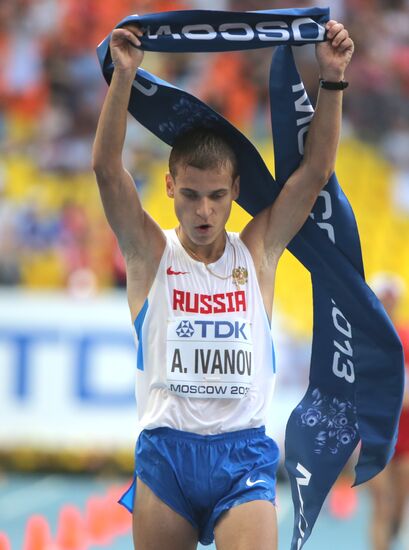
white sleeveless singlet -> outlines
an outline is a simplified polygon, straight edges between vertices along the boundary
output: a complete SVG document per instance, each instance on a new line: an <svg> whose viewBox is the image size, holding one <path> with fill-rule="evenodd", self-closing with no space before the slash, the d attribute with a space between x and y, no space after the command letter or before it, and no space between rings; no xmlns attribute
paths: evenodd
<svg viewBox="0 0 409 550"><path fill-rule="evenodd" d="M174 229L165 232L167 242L156 276L146 301L134 324L137 344L137 369L136 394L139 423L138 430L166 427L206 435L223 433L262 426L273 395L275 376L274 351L270 327L262 299L252 258L247 248L236 233L229 233L223 255L214 263L208 265L212 275L203 263L192 259L181 245ZM230 275L235 267L236 271L235 282ZM227 278L222 280L214 274Z"/></svg>

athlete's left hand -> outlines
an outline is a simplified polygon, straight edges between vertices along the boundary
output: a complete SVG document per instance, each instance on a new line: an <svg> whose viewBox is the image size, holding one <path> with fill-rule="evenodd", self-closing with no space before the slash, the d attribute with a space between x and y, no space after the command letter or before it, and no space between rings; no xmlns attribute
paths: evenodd
<svg viewBox="0 0 409 550"><path fill-rule="evenodd" d="M351 60L354 49L354 44L352 40L349 36L348 30L340 23L334 20L330 20L326 25L327 35L327 41L316 44L316 55L320 70L320 77L329 81L338 81L343 80L345 70Z"/></svg>

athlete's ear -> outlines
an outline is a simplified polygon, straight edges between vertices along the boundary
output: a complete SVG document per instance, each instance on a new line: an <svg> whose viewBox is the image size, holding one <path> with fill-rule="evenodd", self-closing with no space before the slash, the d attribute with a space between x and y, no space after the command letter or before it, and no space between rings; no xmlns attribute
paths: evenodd
<svg viewBox="0 0 409 550"><path fill-rule="evenodd" d="M169 198L174 198L174 188L175 184L173 176L169 173L168 172L165 176L166 186L166 192Z"/></svg>
<svg viewBox="0 0 409 550"><path fill-rule="evenodd" d="M237 176L234 181L232 185L232 190L233 200L235 200L239 197L240 189L240 176Z"/></svg>

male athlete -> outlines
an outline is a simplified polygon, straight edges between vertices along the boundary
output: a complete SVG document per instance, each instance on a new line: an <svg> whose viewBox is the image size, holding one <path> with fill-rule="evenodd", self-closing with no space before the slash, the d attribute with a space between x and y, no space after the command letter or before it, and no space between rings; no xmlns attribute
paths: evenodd
<svg viewBox="0 0 409 550"><path fill-rule="evenodd" d="M275 499L275 476L278 460L278 446L264 434L265 415L272 396L275 368L270 328L275 274L278 260L288 244L307 219L319 193L333 173L341 125L342 83L355 46L343 25L331 20L327 25L328 41L315 46L322 85L306 143L304 158L298 169L291 175L274 203L254 217L239 235L225 232L233 200L239 196L239 177L234 150L218 133L199 128L177 138L173 147L166 176L166 193L173 201L179 224L175 230L163 231L143 209L133 181L122 162L128 104L133 78L144 56L140 46L141 31L134 25L112 31L110 48L115 71L100 116L93 152L93 164L107 218L117 237L126 262L128 300L138 339L137 393L139 425L136 458L136 480L122 500L133 513L133 535L136 550L192 550L215 539L218 550L275 550L277 546Z"/></svg>

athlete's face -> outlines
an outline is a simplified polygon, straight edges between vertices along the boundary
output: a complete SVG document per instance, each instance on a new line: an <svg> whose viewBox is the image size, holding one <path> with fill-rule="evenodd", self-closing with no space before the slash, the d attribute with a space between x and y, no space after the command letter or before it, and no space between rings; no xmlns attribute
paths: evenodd
<svg viewBox="0 0 409 550"><path fill-rule="evenodd" d="M187 238L194 244L198 246L204 246L214 243L221 238L224 239L225 225L229 217L233 201L239 196L239 178L233 181L232 167L228 164L218 169L209 169L203 170L190 166L179 165L174 179L171 174L166 174L166 187L168 196L174 199L175 212L180 224L181 229Z"/></svg>

